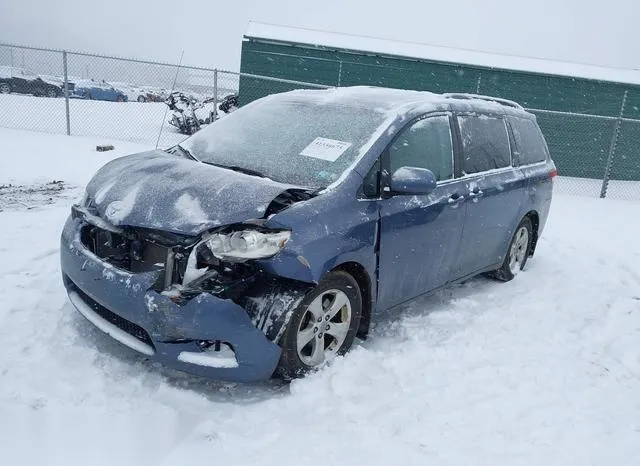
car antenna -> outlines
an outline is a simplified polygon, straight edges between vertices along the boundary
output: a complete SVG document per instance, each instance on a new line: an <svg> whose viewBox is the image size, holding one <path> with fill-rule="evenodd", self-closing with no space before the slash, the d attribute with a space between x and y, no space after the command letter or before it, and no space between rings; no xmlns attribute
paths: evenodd
<svg viewBox="0 0 640 466"><path fill-rule="evenodd" d="M180 58L177 66L176 71L172 85L170 95L174 92L177 80L184 54L184 50L182 50ZM165 122L169 108L170 107L166 106L161 126L159 134L156 142L155 149L157 150L163 130Z"/></svg>

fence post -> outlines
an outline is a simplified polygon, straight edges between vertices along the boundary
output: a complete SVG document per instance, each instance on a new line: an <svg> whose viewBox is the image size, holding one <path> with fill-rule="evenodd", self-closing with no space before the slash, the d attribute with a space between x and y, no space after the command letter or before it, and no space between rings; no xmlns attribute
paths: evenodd
<svg viewBox="0 0 640 466"><path fill-rule="evenodd" d="M214 107L214 111L213 109L214 114L213 121L216 121L218 118L218 70L214 68L214 95L213 99Z"/></svg>
<svg viewBox="0 0 640 466"><path fill-rule="evenodd" d="M481 84L482 74L479 74L478 76L476 88L476 94L480 94L480 88Z"/></svg>
<svg viewBox="0 0 640 466"><path fill-rule="evenodd" d="M620 128L624 114L628 91L625 90L623 97L619 116L615 123L607 161L601 189L600 198L605 198L607 191L611 173L614 157L619 136Z"/></svg>
<svg viewBox="0 0 640 466"><path fill-rule="evenodd" d="M68 73L67 52L63 50L63 63L64 85L65 108L66 122L66 132L69 137L71 135L70 126L70 115L69 96Z"/></svg>

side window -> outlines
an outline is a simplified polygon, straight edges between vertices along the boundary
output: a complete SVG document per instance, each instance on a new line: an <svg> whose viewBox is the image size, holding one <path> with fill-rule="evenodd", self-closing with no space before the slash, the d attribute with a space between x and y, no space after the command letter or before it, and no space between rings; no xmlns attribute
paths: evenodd
<svg viewBox="0 0 640 466"><path fill-rule="evenodd" d="M507 129L503 119L482 115L478 116L462 116L458 117L464 157L463 170L466 175L509 166L511 162L510 146Z"/></svg>
<svg viewBox="0 0 640 466"><path fill-rule="evenodd" d="M391 174L401 167L415 167L429 169L435 174L437 180L445 180L453 177L453 157L452 140L448 116L435 116L422 119L404 129L389 148L390 166Z"/></svg>
<svg viewBox="0 0 640 466"><path fill-rule="evenodd" d="M514 154L518 159L520 165L526 165L545 161L547 158L546 144L542 135L538 127L534 121L526 119L513 117L509 119L512 128L516 146Z"/></svg>
<svg viewBox="0 0 640 466"><path fill-rule="evenodd" d="M365 178L362 187L362 191L364 195L369 198L379 197L379 191L380 159L378 159L373 166Z"/></svg>

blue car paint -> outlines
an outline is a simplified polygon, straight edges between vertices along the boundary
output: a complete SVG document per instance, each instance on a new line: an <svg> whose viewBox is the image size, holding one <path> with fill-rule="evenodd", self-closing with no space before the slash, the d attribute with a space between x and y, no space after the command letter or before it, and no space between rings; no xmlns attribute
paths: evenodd
<svg viewBox="0 0 640 466"><path fill-rule="evenodd" d="M446 284L450 278L450 272L456 258L462 231L460 227L464 220L467 206L463 203L449 203L450 196L461 190L461 182L441 183L429 196L413 196L408 199L403 196L396 196L389 199L376 201L381 214L381 235L379 281L385 284L379 289L378 304L379 308L388 308L405 301L407 296L414 297ZM402 272L411 270L411 279L407 279L407 274Z"/></svg>
<svg viewBox="0 0 640 466"><path fill-rule="evenodd" d="M281 349L272 342L251 322L246 311L231 301L218 298L209 294L202 294L183 305L174 304L168 297L155 292L151 289L161 272L149 272L136 274L110 267L89 252L79 240L79 219L68 218L61 237L61 264L65 285L70 292L80 290L94 301L146 330L152 340L155 351L153 358L168 366L197 375L224 380L254 381L270 377L276 366L280 356ZM199 348L193 340L211 340L232 341L238 362L238 368L214 368L180 362L177 358L181 351L199 352ZM179 342L186 339L190 341L184 343Z"/></svg>
<svg viewBox="0 0 640 466"><path fill-rule="evenodd" d="M509 242L519 221L525 216L523 204L525 181L524 177L519 169L510 169L463 179L461 192L468 196L475 196L465 202L466 210L464 228L460 243L458 258L454 272L455 276L468 276L479 272L490 266L497 266L502 263Z"/></svg>
<svg viewBox="0 0 640 466"><path fill-rule="evenodd" d="M107 88L99 86L92 86L80 84L77 84L74 89L73 94L69 97L76 98L87 99L91 100L110 101L114 102L119 100L125 103L128 99L126 95L117 89L113 88Z"/></svg>
<svg viewBox="0 0 640 466"><path fill-rule="evenodd" d="M534 212L538 220L538 235L542 232L549 210L552 188L550 174L553 164L549 161L534 166L489 172L441 182L429 195L399 196L364 199L359 194L365 176L386 147L408 122L425 113L419 109L408 109L393 120L339 184L316 197L293 205L267 219L264 227L292 230L291 238L284 249L273 258L255 261L266 273L313 285L334 268L347 263L357 264L368 276L371 287L371 313L386 309L448 284L499 266L518 222L529 212ZM207 176L214 176L218 168L200 166L192 170L193 162L154 152L122 158L104 168L87 188L89 196L98 196L110 177L109 170L125 173L140 164L156 182L145 188L154 194L122 224L145 226L154 219L162 219L162 229L196 236L218 225L244 221L264 215L269 201L288 185L271 184L266 180L226 171L223 175L234 178L235 187L217 193L204 208L210 221L196 225L178 223L168 209L180 189L162 198L167 177L181 183L187 170L195 177L204 170ZM266 316L281 328L269 331L271 342L247 319L235 330L225 324L230 314L217 309L243 308L229 302L212 297L195 303L204 309L194 315L210 317L199 323L203 327L214 329L224 327L230 331L219 338L247 348L237 369L210 369L177 362L174 353L165 348L175 348L169 328L143 320L140 325L157 325L151 333L155 343L165 346L156 356L166 363L185 371L222 379L257 380L271 374L277 364L279 349L273 342L287 323L289 314ZM120 313L128 299L115 287L98 302ZM73 279L80 260L71 261L65 248L70 238L63 235L63 272ZM194 198L207 199L209 186L205 181L191 183ZM195 339L196 334L214 338L208 332L198 333L196 320L180 334ZM125 188L97 206L104 215L108 205L126 194ZM82 244L73 244L73 254L87 261ZM251 192L246 205L238 205L237 193ZM98 259L94 277L81 283L100 282L101 272ZM135 322L137 313L146 311L138 305L127 315ZM143 174L139 172L131 178L132 183ZM439 114L451 109L438 107ZM269 354L268 361L258 358ZM93 292L99 294L99 284Z"/></svg>

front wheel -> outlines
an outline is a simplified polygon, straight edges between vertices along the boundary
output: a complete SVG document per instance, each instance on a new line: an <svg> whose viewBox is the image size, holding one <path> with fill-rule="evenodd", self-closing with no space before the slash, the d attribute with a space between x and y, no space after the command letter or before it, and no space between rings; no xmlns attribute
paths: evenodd
<svg viewBox="0 0 640 466"><path fill-rule="evenodd" d="M492 273L492 276L502 281L510 281L524 268L530 254L533 237L533 230L532 223L529 217L525 217L518 226L509 246L506 256L501 268Z"/></svg>
<svg viewBox="0 0 640 466"><path fill-rule="evenodd" d="M0 94L7 94L11 93L12 90L10 85L7 83L0 83Z"/></svg>
<svg viewBox="0 0 640 466"><path fill-rule="evenodd" d="M346 272L336 271L328 274L305 298L294 312L280 341L282 351L277 374L287 379L300 377L313 370L320 368L327 361L338 355L343 355L351 348L359 325L362 312L362 300L359 286L353 277Z"/></svg>

